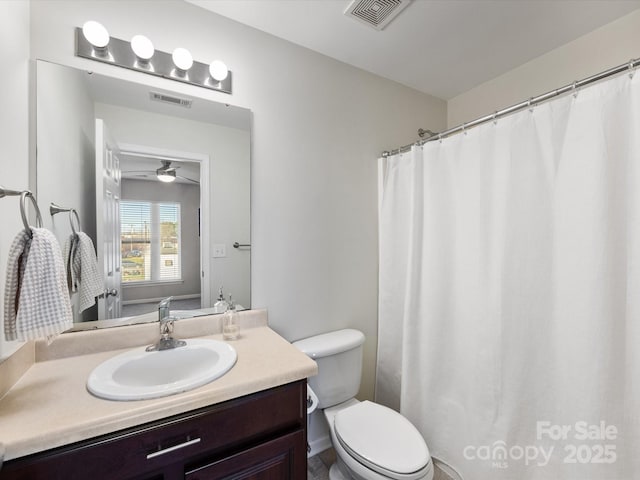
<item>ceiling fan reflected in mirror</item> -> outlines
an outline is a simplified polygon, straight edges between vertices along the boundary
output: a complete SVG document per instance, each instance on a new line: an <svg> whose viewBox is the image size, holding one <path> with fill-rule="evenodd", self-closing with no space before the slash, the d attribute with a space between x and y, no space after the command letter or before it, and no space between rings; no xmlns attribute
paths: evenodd
<svg viewBox="0 0 640 480"><path fill-rule="evenodd" d="M156 175L158 180L163 182L168 183L175 181L176 177L176 169L181 167L171 167L171 161L165 160L161 160L162 166L156 170Z"/></svg>
<svg viewBox="0 0 640 480"><path fill-rule="evenodd" d="M174 182L177 179L196 184L200 184L199 180L194 179L181 175L177 175L176 170L182 167L180 166L172 166L172 160L160 160L161 166L154 170L139 170L123 171L122 173L124 178L137 178L150 180L151 179L156 179L161 182L168 183Z"/></svg>

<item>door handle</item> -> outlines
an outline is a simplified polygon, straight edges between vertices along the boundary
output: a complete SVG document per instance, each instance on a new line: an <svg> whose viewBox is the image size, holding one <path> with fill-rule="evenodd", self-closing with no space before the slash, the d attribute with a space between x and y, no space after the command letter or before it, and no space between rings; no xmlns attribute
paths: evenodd
<svg viewBox="0 0 640 480"><path fill-rule="evenodd" d="M106 289L105 292L99 295L98 298L106 298L110 296L114 296L114 297L118 295L118 290L116 289Z"/></svg>

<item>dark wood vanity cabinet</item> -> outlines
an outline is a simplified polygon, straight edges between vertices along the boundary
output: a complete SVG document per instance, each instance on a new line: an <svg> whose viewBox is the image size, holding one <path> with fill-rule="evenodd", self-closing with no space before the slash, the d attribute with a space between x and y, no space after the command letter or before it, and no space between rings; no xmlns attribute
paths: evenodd
<svg viewBox="0 0 640 480"><path fill-rule="evenodd" d="M102 480L219 480L223 479L246 480L306 480L306 382L302 380L296 382L111 434L6 462L0 471L0 480Z"/></svg>

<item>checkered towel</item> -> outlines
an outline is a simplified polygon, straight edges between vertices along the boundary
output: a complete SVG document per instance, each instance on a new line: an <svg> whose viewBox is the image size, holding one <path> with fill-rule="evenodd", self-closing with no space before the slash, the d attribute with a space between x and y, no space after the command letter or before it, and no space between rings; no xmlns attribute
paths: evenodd
<svg viewBox="0 0 640 480"><path fill-rule="evenodd" d="M64 254L67 276L68 287L70 292L79 294L79 313L94 305L96 301L96 297L104 292L104 283L103 276L98 272L97 259L93 243L90 237L83 232L79 232L75 235L71 235L65 243Z"/></svg>
<svg viewBox="0 0 640 480"><path fill-rule="evenodd" d="M72 327L72 314L61 251L56 238L49 230L42 228L32 228L32 239L28 230L21 231L14 240L9 253L5 290L4 319L5 339L10 340L31 340L41 338L51 339L58 334Z"/></svg>

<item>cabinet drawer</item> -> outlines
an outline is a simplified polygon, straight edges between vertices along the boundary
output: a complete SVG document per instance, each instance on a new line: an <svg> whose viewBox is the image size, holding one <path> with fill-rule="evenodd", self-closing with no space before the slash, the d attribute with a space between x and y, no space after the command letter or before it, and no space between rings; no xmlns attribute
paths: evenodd
<svg viewBox="0 0 640 480"><path fill-rule="evenodd" d="M306 442L304 430L299 430L218 461L186 472L185 480L219 480L231 478L235 480L297 480L306 478L306 464L304 460L306 455Z"/></svg>
<svg viewBox="0 0 640 480"><path fill-rule="evenodd" d="M304 405L306 382L298 381L293 383L148 424L7 462L0 471L0 480L45 480L103 479L113 480L139 477L147 473L160 472L166 467L179 462L224 456L225 452L237 452L245 446L254 445L300 428L306 428L306 411Z"/></svg>

